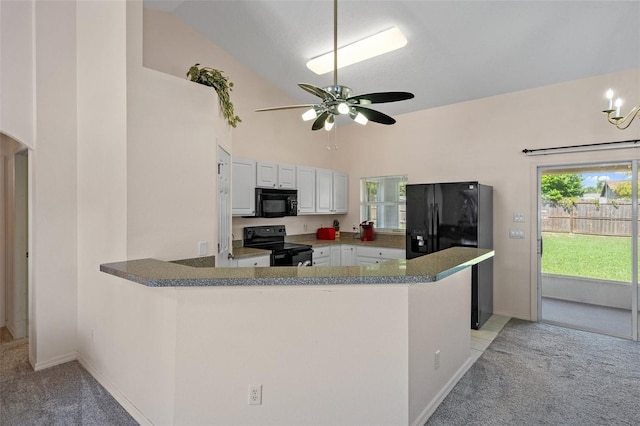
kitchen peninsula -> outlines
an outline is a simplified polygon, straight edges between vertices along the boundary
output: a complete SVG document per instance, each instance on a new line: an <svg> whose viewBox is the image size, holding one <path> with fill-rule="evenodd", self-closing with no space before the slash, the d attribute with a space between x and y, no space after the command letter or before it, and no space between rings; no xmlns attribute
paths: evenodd
<svg viewBox="0 0 640 426"><path fill-rule="evenodd" d="M422 424L471 364L469 319L471 266L494 256L493 250L457 247L412 260L390 260L374 266L326 267L200 268L150 259L128 261L101 265L102 271L135 283L119 280L119 285L130 290L137 300L128 304L130 309L141 309L161 319L159 324L141 314L137 328L151 327L155 336L163 326L162 342L154 342L168 362L166 371L141 368L142 379L168 384L166 403L136 403L135 391L122 393L151 423L194 424ZM248 391L257 386L261 389L261 405L248 405Z"/></svg>

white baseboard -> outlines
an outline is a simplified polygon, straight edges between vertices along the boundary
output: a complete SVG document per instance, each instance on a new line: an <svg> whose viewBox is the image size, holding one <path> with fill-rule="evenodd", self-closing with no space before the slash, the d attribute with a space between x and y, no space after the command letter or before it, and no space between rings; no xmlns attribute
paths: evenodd
<svg viewBox="0 0 640 426"><path fill-rule="evenodd" d="M113 397L134 419L137 422L141 425L153 425L153 423L130 401L106 378L96 369L80 354L78 354L78 361Z"/></svg>
<svg viewBox="0 0 640 426"><path fill-rule="evenodd" d="M475 362L473 358L469 357L466 361L450 379L438 393L429 403L414 422L413 421L412 426L423 426L429 418L435 411L440 404L469 369Z"/></svg>
<svg viewBox="0 0 640 426"><path fill-rule="evenodd" d="M55 357L46 361L34 363L35 360L29 359L35 371L39 371L48 368L58 365L77 360L77 355L78 355L76 351Z"/></svg>

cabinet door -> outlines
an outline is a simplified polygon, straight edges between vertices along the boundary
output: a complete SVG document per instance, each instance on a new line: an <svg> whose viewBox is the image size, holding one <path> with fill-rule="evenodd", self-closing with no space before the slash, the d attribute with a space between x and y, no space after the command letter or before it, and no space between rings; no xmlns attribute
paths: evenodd
<svg viewBox="0 0 640 426"><path fill-rule="evenodd" d="M405 249L383 248L382 250L381 248L382 258L386 260L393 259L405 259L406 256Z"/></svg>
<svg viewBox="0 0 640 426"><path fill-rule="evenodd" d="M276 163L257 161L257 173L256 186L261 187L276 188L278 184L278 167Z"/></svg>
<svg viewBox="0 0 640 426"><path fill-rule="evenodd" d="M297 166L296 169L296 175L298 194L298 214L306 214L315 213L315 200L316 188L315 175L316 169L311 167Z"/></svg>
<svg viewBox="0 0 640 426"><path fill-rule="evenodd" d="M282 164L278 164L278 187L282 189L296 189L296 167L293 165Z"/></svg>
<svg viewBox="0 0 640 426"><path fill-rule="evenodd" d="M251 216L255 214L255 193L256 171L256 162L253 160L238 158L232 160L232 215L237 216Z"/></svg>
<svg viewBox="0 0 640 426"><path fill-rule="evenodd" d="M330 265L333 266L341 266L341 253L340 246L335 245L337 246L331 246L330 257L331 258Z"/></svg>
<svg viewBox="0 0 640 426"><path fill-rule="evenodd" d="M316 213L332 213L333 209L333 172L330 170L320 169L316 169Z"/></svg>
<svg viewBox="0 0 640 426"><path fill-rule="evenodd" d="M333 172L333 212L343 214L348 212L348 175L343 172L339 172L335 171L337 172Z"/></svg>
<svg viewBox="0 0 640 426"><path fill-rule="evenodd" d="M326 246L322 247L313 249L313 260L312 264L315 266L330 266L331 256L330 258L331 248L329 247Z"/></svg>
<svg viewBox="0 0 640 426"><path fill-rule="evenodd" d="M270 267L270 255L263 255L261 256L244 257L237 259L237 267Z"/></svg>
<svg viewBox="0 0 640 426"><path fill-rule="evenodd" d="M346 245L341 245L341 266L356 266L355 255L356 251L354 247Z"/></svg>

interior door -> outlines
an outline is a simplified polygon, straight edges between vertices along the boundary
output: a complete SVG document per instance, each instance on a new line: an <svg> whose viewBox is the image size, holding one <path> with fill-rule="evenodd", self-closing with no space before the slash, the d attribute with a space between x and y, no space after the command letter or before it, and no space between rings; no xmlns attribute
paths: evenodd
<svg viewBox="0 0 640 426"><path fill-rule="evenodd" d="M231 219L230 186L230 176L231 172L230 155L218 145L218 196L217 200L218 228L217 254L216 259L216 266L230 266L231 240Z"/></svg>
<svg viewBox="0 0 640 426"><path fill-rule="evenodd" d="M638 230L637 161L626 162L538 168L538 210L539 268L538 272L539 318L545 322L637 340L638 308L638 281L637 262Z"/></svg>

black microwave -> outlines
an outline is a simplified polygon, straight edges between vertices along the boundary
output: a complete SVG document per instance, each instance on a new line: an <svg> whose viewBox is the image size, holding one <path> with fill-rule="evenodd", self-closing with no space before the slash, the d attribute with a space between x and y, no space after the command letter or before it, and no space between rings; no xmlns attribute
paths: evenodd
<svg viewBox="0 0 640 426"><path fill-rule="evenodd" d="M297 190L274 189L262 188L255 188L255 197L256 217L274 217L297 216L298 205L297 198Z"/></svg>

